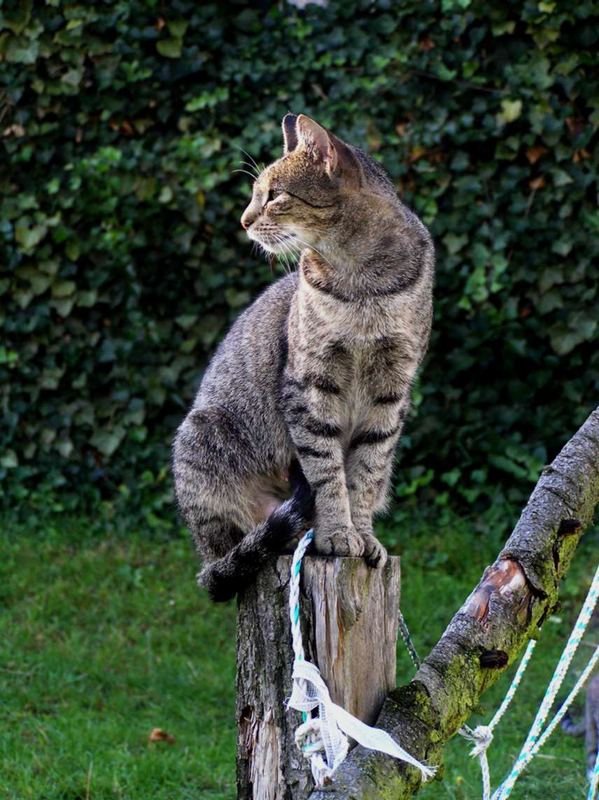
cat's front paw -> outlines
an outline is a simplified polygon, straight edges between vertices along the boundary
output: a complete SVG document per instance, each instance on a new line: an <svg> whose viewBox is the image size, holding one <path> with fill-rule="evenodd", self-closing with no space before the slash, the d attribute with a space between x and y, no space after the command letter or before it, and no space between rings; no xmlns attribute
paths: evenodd
<svg viewBox="0 0 599 800"><path fill-rule="evenodd" d="M321 555L334 556L342 556L359 557L364 554L364 543L362 539L353 529L345 527L341 527L332 531L316 531L315 542L315 548L317 553Z"/></svg>
<svg viewBox="0 0 599 800"><path fill-rule="evenodd" d="M388 558L386 549L384 547L373 534L367 533L362 536L364 544L364 558L368 566L375 568L382 568L386 563Z"/></svg>

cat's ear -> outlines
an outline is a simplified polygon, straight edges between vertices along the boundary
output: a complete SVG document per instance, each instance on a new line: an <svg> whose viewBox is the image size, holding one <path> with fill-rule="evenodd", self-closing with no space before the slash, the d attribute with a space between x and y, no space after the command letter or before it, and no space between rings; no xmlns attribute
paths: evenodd
<svg viewBox="0 0 599 800"><path fill-rule="evenodd" d="M297 123L298 116L296 115L289 113L283 117L282 123L282 127L284 142L284 155L286 155L294 150L298 146Z"/></svg>
<svg viewBox="0 0 599 800"><path fill-rule="evenodd" d="M302 115L297 116L296 130L299 144L307 149L316 161L322 163L329 176L353 178L360 182L360 168L350 148L339 139L309 117Z"/></svg>
<svg viewBox="0 0 599 800"><path fill-rule="evenodd" d="M337 153L331 138L325 128L306 115L300 114L297 118L296 130L299 142L304 148L308 150L315 160L323 162L328 173L332 174L336 171L337 165Z"/></svg>

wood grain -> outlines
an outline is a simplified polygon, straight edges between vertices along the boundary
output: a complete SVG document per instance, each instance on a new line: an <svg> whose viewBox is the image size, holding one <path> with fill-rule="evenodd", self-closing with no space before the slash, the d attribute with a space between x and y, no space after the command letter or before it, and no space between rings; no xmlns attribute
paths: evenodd
<svg viewBox="0 0 599 800"><path fill-rule="evenodd" d="M299 712L285 710L285 702L291 692L291 672L293 656L287 608L290 557L284 556L263 570L254 585L249 588L238 601L237 691L238 745L237 767L239 800L301 800L308 797L313 788L309 765L294 745L294 731L301 721ZM317 664L329 689L333 700L369 724L376 719L386 696L395 686L395 673L400 581L400 559L392 556L383 570L371 569L359 558L327 558L307 556L304 562L302 581L302 627L307 658Z"/></svg>

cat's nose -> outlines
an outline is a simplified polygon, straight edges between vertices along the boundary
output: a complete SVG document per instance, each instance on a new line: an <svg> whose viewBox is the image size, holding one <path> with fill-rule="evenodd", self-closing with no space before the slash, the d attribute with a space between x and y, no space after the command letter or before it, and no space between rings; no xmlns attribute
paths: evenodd
<svg viewBox="0 0 599 800"><path fill-rule="evenodd" d="M249 207L243 213L240 221L243 228L247 230L256 219L256 215L250 211Z"/></svg>

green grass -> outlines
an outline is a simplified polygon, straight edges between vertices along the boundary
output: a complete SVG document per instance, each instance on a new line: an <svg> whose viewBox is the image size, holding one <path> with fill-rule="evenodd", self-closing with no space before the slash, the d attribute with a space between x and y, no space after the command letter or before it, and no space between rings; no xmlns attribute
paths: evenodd
<svg viewBox="0 0 599 800"><path fill-rule="evenodd" d="M0 631L0 797L22 800L81 800L107 798L170 800L220 800L234 795L234 607L215 608L196 590L194 556L186 539L155 540L134 532L129 537L101 538L87 534L88 520L59 532L15 531L3 536L0 582L0 601L5 610ZM152 728L160 727L175 737L175 744L147 742Z"/></svg>
<svg viewBox="0 0 599 800"><path fill-rule="evenodd" d="M235 622L233 605L213 607L195 585L196 560L186 537L145 534L134 528L125 534L112 531L99 535L99 520L64 520L26 528L6 521L0 541L0 798L11 800L215 800L235 797L234 763L235 745ZM398 523L383 534L388 543L402 549L402 606L421 653L427 652L496 552L504 534L490 521L466 521L447 516L442 525ZM589 535L581 546L570 578L565 582L561 613L547 622L526 680L490 751L492 775L497 782L516 755L589 583L597 537ZM514 799L584 798L583 743L557 733L514 792ZM480 798L478 766L467 757L468 743L456 738L448 747L444 779L421 792L422 798ZM485 697L481 720L488 720L507 686L508 675ZM407 681L413 673L403 648L399 649L398 682ZM151 729L160 727L176 738L174 744L147 742ZM574 673L591 650L584 646Z"/></svg>

